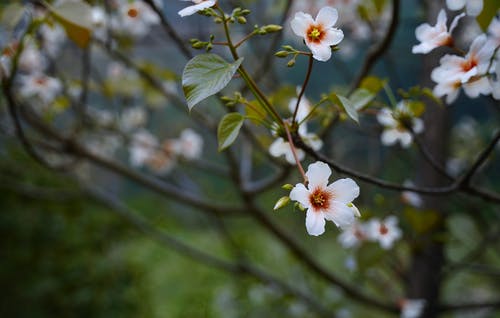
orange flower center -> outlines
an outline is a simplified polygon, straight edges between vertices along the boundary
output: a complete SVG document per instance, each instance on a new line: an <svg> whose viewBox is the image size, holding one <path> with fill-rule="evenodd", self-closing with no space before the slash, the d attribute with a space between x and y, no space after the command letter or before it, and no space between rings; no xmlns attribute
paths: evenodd
<svg viewBox="0 0 500 318"><path fill-rule="evenodd" d="M379 228L379 231L381 235L386 235L389 231L387 227L383 224L381 224Z"/></svg>
<svg viewBox="0 0 500 318"><path fill-rule="evenodd" d="M127 11L127 15L131 18L135 18L139 15L139 11L136 8L132 7Z"/></svg>
<svg viewBox="0 0 500 318"><path fill-rule="evenodd" d="M39 77L35 80L36 84L37 84L41 86L45 85L47 81L48 80L44 77Z"/></svg>
<svg viewBox="0 0 500 318"><path fill-rule="evenodd" d="M314 190L310 196L310 202L314 210L320 210L328 209L330 203L331 195L332 194L319 188L318 188Z"/></svg>
<svg viewBox="0 0 500 318"><path fill-rule="evenodd" d="M477 60L473 57L470 58L463 62L461 66L463 71L466 72L470 71L473 68L477 66Z"/></svg>
<svg viewBox="0 0 500 318"><path fill-rule="evenodd" d="M321 42L324 37L325 37L325 33L322 26L321 25L315 26L317 25L314 25L310 26L306 34L309 42L313 42L317 43Z"/></svg>

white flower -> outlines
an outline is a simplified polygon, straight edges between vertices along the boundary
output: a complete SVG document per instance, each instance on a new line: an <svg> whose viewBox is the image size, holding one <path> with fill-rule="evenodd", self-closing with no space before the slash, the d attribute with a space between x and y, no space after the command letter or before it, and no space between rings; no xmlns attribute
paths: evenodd
<svg viewBox="0 0 500 318"><path fill-rule="evenodd" d="M173 149L172 140L167 140L162 143L161 147L156 150L147 160L145 163L149 169L158 174L165 174L172 170L176 163L176 158Z"/></svg>
<svg viewBox="0 0 500 318"><path fill-rule="evenodd" d="M425 54L430 52L435 48L441 46L453 46L453 39L451 34L457 25L460 18L462 18L465 14L463 13L455 17L452 22L450 26L449 31L446 25L447 19L446 13L443 8L438 14L437 21L435 26L431 26L427 23L422 24L417 27L415 31L416 37L421 43L412 47L412 54L421 53Z"/></svg>
<svg viewBox="0 0 500 318"><path fill-rule="evenodd" d="M173 141L172 147L175 154L183 157L189 160L197 159L201 156L203 147L203 138L193 130L188 128L181 132L180 136L177 140Z"/></svg>
<svg viewBox="0 0 500 318"><path fill-rule="evenodd" d="M370 220L367 226L368 230L367 232L370 239L374 241L378 241L382 248L387 249L391 249L395 241L402 237L402 233L397 224L399 220L394 216L389 216L383 221L376 218Z"/></svg>
<svg viewBox="0 0 500 318"><path fill-rule="evenodd" d="M147 114L143 107L132 107L125 110L122 114L120 124L121 129L126 132L138 128L142 126L146 123L147 119Z"/></svg>
<svg viewBox="0 0 500 318"><path fill-rule="evenodd" d="M293 165L296 164L290 144L284 138L279 137L270 145L269 152L273 157L280 157L284 155L287 162ZM306 144L314 150L320 150L323 144L322 140L314 133L308 133L306 123L304 122L298 127L298 133L304 142ZM304 120L311 110L310 103L306 97L302 96L296 118L297 122ZM289 109L292 114L296 108L297 98L292 98L289 103ZM299 161L303 160L306 154L300 149L295 149Z"/></svg>
<svg viewBox="0 0 500 318"><path fill-rule="evenodd" d="M422 299L403 299L400 304L401 308L401 318L419 318L421 315L426 304L426 300Z"/></svg>
<svg viewBox="0 0 500 318"><path fill-rule="evenodd" d="M140 130L132 135L132 139L129 146L130 162L132 166L138 167L144 165L147 161L151 159L154 154L156 153L159 148L159 143L156 137L149 132L145 130Z"/></svg>
<svg viewBox="0 0 500 318"><path fill-rule="evenodd" d="M38 98L45 104L49 104L61 93L62 89L62 84L60 80L43 74L37 73L22 76L21 81L21 86L19 91L21 96L27 98Z"/></svg>
<svg viewBox="0 0 500 318"><path fill-rule="evenodd" d="M458 96L460 87L463 87L467 96L474 98L482 94L486 95L491 93L491 85L486 75L494 51L494 47L491 42L487 41L486 35L482 34L473 41L468 52L464 57L448 54L442 57L440 61L440 65L431 72L431 79L437 83L433 91L437 97L447 96L446 101L450 105Z"/></svg>
<svg viewBox="0 0 500 318"><path fill-rule="evenodd" d="M331 7L323 7L319 12L315 20L310 15L303 12L297 12L291 22L291 27L294 33L299 36L304 38L306 44L313 54L314 58L319 61L326 61L330 59L331 55L331 50L330 46L335 45L341 42L344 36L342 30L333 27L338 19L338 14L337 10Z"/></svg>
<svg viewBox="0 0 500 318"><path fill-rule="evenodd" d="M359 246L362 242L368 239L366 224L361 223L355 220L351 226L344 228L341 234L337 238L338 242L345 248L351 248Z"/></svg>
<svg viewBox="0 0 500 318"><path fill-rule="evenodd" d="M296 184L290 193L290 199L299 202L306 210L306 227L308 234L316 236L321 235L325 229L325 219L332 221L339 227L344 228L350 226L355 220L356 213L350 206L352 201L359 196L359 187L352 179L348 178L340 179L328 185L328 179L331 174L331 170L327 164L319 161L309 165L306 175L308 182L307 188L303 183Z"/></svg>
<svg viewBox="0 0 500 318"><path fill-rule="evenodd" d="M190 1L194 3L194 5L189 6L179 11L178 14L182 17L188 16L193 14L199 11L206 9L215 5L217 1L215 0L181 0L184 1Z"/></svg>
<svg viewBox="0 0 500 318"><path fill-rule="evenodd" d="M413 138L412 134L403 123L402 120L410 120L411 126L414 133L420 133L423 131L424 127L423 121L419 118L414 118L410 110L409 110L405 100L399 102L394 111L388 108L381 109L377 115L377 119L380 124L384 126L384 130L381 135L381 143L387 146L396 144L398 140L402 147L406 148L411 145Z"/></svg>
<svg viewBox="0 0 500 318"><path fill-rule="evenodd" d="M451 10L453 11L457 10L461 10L462 8L466 7L466 11L468 15L474 16L478 16L481 12L483 9L483 0L446 0L447 7Z"/></svg>
<svg viewBox="0 0 500 318"><path fill-rule="evenodd" d="M19 59L19 69L25 72L29 73L44 72L46 65L46 61L44 57L41 53L39 49L33 43L29 43L24 48Z"/></svg>
<svg viewBox="0 0 500 318"><path fill-rule="evenodd" d="M48 55L52 57L56 57L60 50L62 45L67 38L66 33L61 25L57 24L49 25L44 23L40 28L40 32L42 39L42 44L43 48Z"/></svg>
<svg viewBox="0 0 500 318"><path fill-rule="evenodd" d="M122 3L119 8L119 16L112 20L113 29L126 34L129 34L135 37L141 37L147 34L152 26L159 23L160 19L150 6L139 0Z"/></svg>

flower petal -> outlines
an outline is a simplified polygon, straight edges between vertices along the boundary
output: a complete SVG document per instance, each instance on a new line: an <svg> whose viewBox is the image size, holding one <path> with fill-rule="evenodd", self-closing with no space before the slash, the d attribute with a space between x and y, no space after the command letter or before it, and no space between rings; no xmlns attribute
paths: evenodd
<svg viewBox="0 0 500 318"><path fill-rule="evenodd" d="M467 0L446 0L447 7L451 10L453 10L453 11L462 9L464 7Z"/></svg>
<svg viewBox="0 0 500 318"><path fill-rule="evenodd" d="M337 227L339 227L343 229L347 228L352 225L355 221L355 215L353 209L348 206L345 203L337 201L332 201L328 212L324 212L324 217L329 220L335 223Z"/></svg>
<svg viewBox="0 0 500 318"><path fill-rule="evenodd" d="M308 209L306 213L306 217L305 221L306 227L308 234L315 236L318 236L324 233L325 229L325 223L326 223L324 218L323 213L314 212L312 209Z"/></svg>
<svg viewBox="0 0 500 318"><path fill-rule="evenodd" d="M306 43L309 48L313 54L313 58L319 61L325 62L329 60L331 56L331 49L329 45L318 44L312 43Z"/></svg>
<svg viewBox="0 0 500 318"><path fill-rule="evenodd" d="M332 193L333 193L333 197L335 201L342 202L346 204L352 202L355 198L359 196L360 189L359 188L355 181L349 178L344 178L335 181L326 188Z"/></svg>
<svg viewBox="0 0 500 318"><path fill-rule="evenodd" d="M333 28L326 31L325 37L322 41L321 44L330 46L339 44L343 39L344 38L344 34L342 30L335 28Z"/></svg>
<svg viewBox="0 0 500 318"><path fill-rule="evenodd" d="M318 13L316 17L316 22L317 24L321 24L324 28L329 28L333 26L337 22L338 18L338 12L335 8L329 7L323 7Z"/></svg>
<svg viewBox="0 0 500 318"><path fill-rule="evenodd" d="M298 183L300 184L296 184L294 188L290 192L289 196L291 200L299 202L300 204L306 208L310 208L310 201L309 199L310 193L302 183Z"/></svg>
<svg viewBox="0 0 500 318"><path fill-rule="evenodd" d="M193 14L201 10L214 6L216 1L214 0L207 0L195 5L189 6L179 11L178 14L182 17L188 16Z"/></svg>
<svg viewBox="0 0 500 318"><path fill-rule="evenodd" d="M294 17L292 21L290 23L292 30L296 35L306 38L307 34L306 34L308 29L310 25L314 24L314 21L311 15L307 14L303 12L297 12Z"/></svg>
<svg viewBox="0 0 500 318"><path fill-rule="evenodd" d="M331 169L327 164L323 162L318 161L309 165L306 174L308 181L308 188L311 189L321 188L323 189L327 187L329 177L331 174Z"/></svg>

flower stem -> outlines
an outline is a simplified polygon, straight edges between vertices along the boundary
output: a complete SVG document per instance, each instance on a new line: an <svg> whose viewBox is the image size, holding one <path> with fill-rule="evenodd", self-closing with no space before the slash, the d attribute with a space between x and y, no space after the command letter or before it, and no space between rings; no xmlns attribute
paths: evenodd
<svg viewBox="0 0 500 318"><path fill-rule="evenodd" d="M276 121L279 125L284 126L283 120L271 104L267 99L263 92L262 92L242 65L240 65L238 71L241 76L253 94L259 102L264 108ZM223 25L226 38L228 42L228 46L234 60L238 60L239 58L236 47L232 42L228 26L228 21L223 10L218 6L214 8L216 8L221 15L220 17L223 21Z"/></svg>
<svg viewBox="0 0 500 318"><path fill-rule="evenodd" d="M299 159L298 158L296 151L290 131L288 127L288 123L284 121L284 127L291 150L297 166L299 171L302 176L304 181L305 182L302 183L307 184L308 180L304 170Z"/></svg>
<svg viewBox="0 0 500 318"><path fill-rule="evenodd" d="M305 90L307 86L312 72L313 60L312 54L309 54L309 59L307 72L300 92L298 96L297 101L293 115L292 120L292 122L295 122L301 100L304 94Z"/></svg>

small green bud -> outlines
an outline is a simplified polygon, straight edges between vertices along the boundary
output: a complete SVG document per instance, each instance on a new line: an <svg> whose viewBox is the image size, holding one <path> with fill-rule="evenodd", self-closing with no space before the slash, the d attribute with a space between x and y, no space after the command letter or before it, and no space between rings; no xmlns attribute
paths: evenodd
<svg viewBox="0 0 500 318"><path fill-rule="evenodd" d="M212 43L207 43L206 46L206 51L209 52L213 47Z"/></svg>
<svg viewBox="0 0 500 318"><path fill-rule="evenodd" d="M195 42L191 44L194 49L202 49L206 44L206 42L196 41L198 42Z"/></svg>
<svg viewBox="0 0 500 318"><path fill-rule="evenodd" d="M193 44L197 42L199 42L199 40L195 38L193 38L188 41L192 44Z"/></svg>
<svg viewBox="0 0 500 318"><path fill-rule="evenodd" d="M248 9L244 9L239 13L243 16L245 16L251 13L252 12Z"/></svg>
<svg viewBox="0 0 500 318"><path fill-rule="evenodd" d="M224 21L219 17L215 17L214 20L214 21L216 24L220 24Z"/></svg>
<svg viewBox="0 0 500 318"><path fill-rule="evenodd" d="M307 209L298 202L297 201L294 205L294 207L298 209L303 212Z"/></svg>
<svg viewBox="0 0 500 318"><path fill-rule="evenodd" d="M235 18L234 17L230 17L228 20L229 23L234 23L235 22Z"/></svg>
<svg viewBox="0 0 500 318"><path fill-rule="evenodd" d="M241 15L242 9L239 7L238 7L234 9L232 13L232 16L237 17Z"/></svg>
<svg viewBox="0 0 500 318"><path fill-rule="evenodd" d="M275 211L284 207L288 205L290 201L290 198L287 196L283 196L277 201L273 209Z"/></svg>
<svg viewBox="0 0 500 318"><path fill-rule="evenodd" d="M247 22L246 18L242 16L239 16L237 19L238 23L241 24L246 24Z"/></svg>
<svg viewBox="0 0 500 318"><path fill-rule="evenodd" d="M282 46L283 49L287 51L294 52L295 50L292 46L288 45L286 45Z"/></svg>
<svg viewBox="0 0 500 318"><path fill-rule="evenodd" d="M287 64L287 67L293 67L295 64L295 59L291 59Z"/></svg>
<svg viewBox="0 0 500 318"><path fill-rule="evenodd" d="M225 103L233 100L232 99L232 98L228 96L224 96L220 97L221 101Z"/></svg>
<svg viewBox="0 0 500 318"><path fill-rule="evenodd" d="M281 31L282 29L283 28L279 25L271 24L269 25L263 26L261 29L268 33L277 32Z"/></svg>
<svg viewBox="0 0 500 318"><path fill-rule="evenodd" d="M290 53L286 51L279 51L274 54L277 57L282 58L287 57Z"/></svg>
<svg viewBox="0 0 500 318"><path fill-rule="evenodd" d="M257 32L259 35L266 35L267 34L267 30L266 32L263 28L259 28Z"/></svg>
<svg viewBox="0 0 500 318"><path fill-rule="evenodd" d="M292 189L293 189L294 186L291 184L284 184L283 186L282 184L282 189L290 191Z"/></svg>

